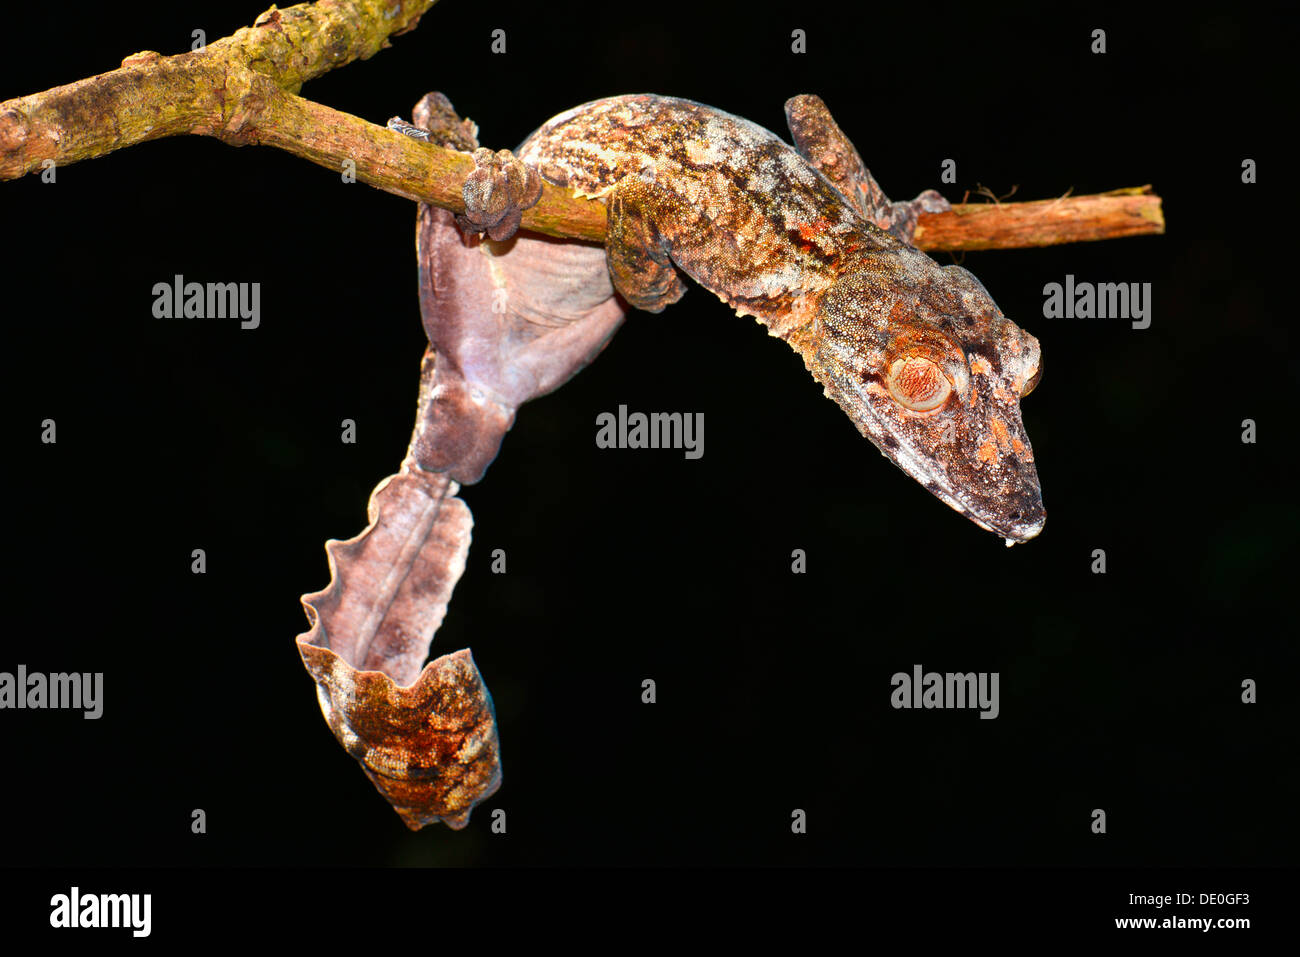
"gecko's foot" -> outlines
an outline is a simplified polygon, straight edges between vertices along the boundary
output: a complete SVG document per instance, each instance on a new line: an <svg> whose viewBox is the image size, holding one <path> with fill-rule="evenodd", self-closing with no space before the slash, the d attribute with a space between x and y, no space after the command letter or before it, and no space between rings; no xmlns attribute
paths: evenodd
<svg viewBox="0 0 1300 957"><path fill-rule="evenodd" d="M407 136L444 147L473 153L476 168L467 178L462 190L466 211L457 217L457 223L465 233L485 233L493 240L506 240L518 229L523 211L536 204L541 197L542 183L538 173L505 150L495 152L478 146L478 127L470 120L461 118L445 95L432 91L425 95L413 109L413 124L394 116L388 122L388 127Z"/></svg>
<svg viewBox="0 0 1300 957"><path fill-rule="evenodd" d="M908 204L918 208L920 212L932 213L939 213L951 210L951 203L936 190L930 189L922 192Z"/></svg>
<svg viewBox="0 0 1300 957"><path fill-rule="evenodd" d="M413 122L409 123L398 117L390 118L387 123L388 128L415 139L464 152L471 152L478 147L476 124L459 116L446 96L439 92L432 92L425 95L413 108Z"/></svg>
<svg viewBox="0 0 1300 957"><path fill-rule="evenodd" d="M462 193L466 209L456 220L462 229L473 232L486 232L490 239L501 241L512 236L520 224L522 212L536 204L541 197L542 183L539 173L524 163L507 150L493 151L479 147L473 154L476 168L465 181Z"/></svg>
<svg viewBox="0 0 1300 957"><path fill-rule="evenodd" d="M657 225L659 216L670 218L674 197L657 189L653 179L644 175L631 175L620 181L608 196L606 250L608 267L615 290L634 308L656 314L685 295L686 287L672 261L667 244Z"/></svg>
<svg viewBox="0 0 1300 957"><path fill-rule="evenodd" d="M938 213L950 210L951 206L948 200L934 189L924 191L911 201L892 202L880 209L872 219L876 225L908 243L912 243L919 217L923 213Z"/></svg>

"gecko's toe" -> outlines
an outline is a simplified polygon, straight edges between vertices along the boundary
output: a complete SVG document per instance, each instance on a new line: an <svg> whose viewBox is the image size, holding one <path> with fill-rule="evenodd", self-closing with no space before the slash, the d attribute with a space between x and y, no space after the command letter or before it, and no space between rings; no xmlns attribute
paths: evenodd
<svg viewBox="0 0 1300 957"><path fill-rule="evenodd" d="M476 168L466 180L462 193L466 208L463 217L458 218L462 226L473 231L485 232L494 240L507 239L518 227L522 212L536 204L541 197L542 183L538 173L506 150L494 152L480 147L473 154Z"/></svg>
<svg viewBox="0 0 1300 957"><path fill-rule="evenodd" d="M467 152L478 148L478 126L469 119L461 118L445 94L436 91L425 94L415 105L412 112L412 120L417 127L431 131L431 141L446 147Z"/></svg>
<svg viewBox="0 0 1300 957"><path fill-rule="evenodd" d="M936 190L931 189L921 192L911 203L921 211L928 213L939 213L948 211L952 208L950 202Z"/></svg>
<svg viewBox="0 0 1300 957"><path fill-rule="evenodd" d="M876 225L908 243L912 243L920 215L924 213L936 213L948 211L951 207L949 201L933 189L924 191L913 200L890 203L881 209L873 219Z"/></svg>

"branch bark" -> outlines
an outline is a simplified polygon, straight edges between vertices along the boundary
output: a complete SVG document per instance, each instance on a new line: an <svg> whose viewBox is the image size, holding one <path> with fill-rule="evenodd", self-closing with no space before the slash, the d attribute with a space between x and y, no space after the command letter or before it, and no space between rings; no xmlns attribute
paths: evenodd
<svg viewBox="0 0 1300 957"><path fill-rule="evenodd" d="M412 30L436 0L334 0L265 11L252 25L195 52L166 57L149 50L126 57L119 69L0 104L0 181L39 171L49 161L61 167L149 140L184 134L211 135L232 146L259 144L278 148L337 172L352 160L358 180L404 198L462 212L461 185L474 167L469 155L418 141L297 95L303 82L390 46L388 37ZM919 248L933 251L1028 247L1165 232L1160 200L1148 186L1040 202L956 205L950 212L921 215L915 241ZM546 184L540 203L524 214L522 228L550 235L603 243L606 213L600 201L575 198L565 189Z"/></svg>
<svg viewBox="0 0 1300 957"><path fill-rule="evenodd" d="M1113 190L1105 193L1017 203L972 203L955 205L949 212L920 216L914 240L919 249L950 251L1033 247L1164 233L1165 229L1161 200L1149 185Z"/></svg>

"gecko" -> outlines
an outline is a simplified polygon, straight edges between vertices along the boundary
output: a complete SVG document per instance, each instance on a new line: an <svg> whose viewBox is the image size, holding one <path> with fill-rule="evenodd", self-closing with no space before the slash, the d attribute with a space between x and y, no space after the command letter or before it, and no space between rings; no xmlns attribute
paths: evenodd
<svg viewBox="0 0 1300 957"><path fill-rule="evenodd" d="M908 202L889 202L819 98L796 96L785 105L794 147L750 122L688 100L646 95L600 99L551 118L512 153L479 147L476 128L436 92L419 101L410 124L395 117L388 125L404 134L472 154L475 168L463 185L463 213L421 204L417 222L420 309L428 343L422 360L416 422L402 468L371 493L368 528L351 540L327 542L331 584L301 599L311 627L296 640L329 727L410 829L439 821L458 830L502 782L493 700L467 648L424 662L468 554L473 517L457 491L483 477L522 403L556 389L599 354L632 309L658 313L682 297L690 278L794 348L825 391L884 455L973 522L1015 543L1037 536L1045 522L1038 479L1018 405L1042 375L1039 343L1004 316L978 281L960 266L940 266L910 245L920 212L948 205L932 190ZM608 213L604 246L520 231L522 211L538 201L544 181L604 202Z"/></svg>
<svg viewBox="0 0 1300 957"><path fill-rule="evenodd" d="M1012 545L1036 537L1046 522L1039 479L1018 403L1038 385L1042 367L1040 343L1005 316L979 281L960 265L940 265L911 244L919 214L950 208L933 189L908 202L890 202L818 96L795 96L784 106L794 146L752 122L689 100L648 94L610 97L575 107L548 120L513 152L478 148L473 124L460 119L442 94L428 94L416 108L414 124L390 120L399 132L473 152L476 168L464 185L465 213L458 215L423 205L419 229L422 305L431 347L441 358L435 388L444 418L421 437L422 467L451 470L458 482L476 481L491 461L519 403L559 385L597 355L630 308L657 313L683 297L689 278L793 348L814 378L882 454L952 508ZM608 211L604 248L517 231L522 211L536 202L543 181L602 202ZM502 290L506 311L493 313L488 297Z"/></svg>

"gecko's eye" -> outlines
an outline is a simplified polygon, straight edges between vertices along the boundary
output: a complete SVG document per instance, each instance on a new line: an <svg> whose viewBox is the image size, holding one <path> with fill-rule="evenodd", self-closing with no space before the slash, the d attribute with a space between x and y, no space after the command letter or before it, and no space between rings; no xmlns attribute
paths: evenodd
<svg viewBox="0 0 1300 957"><path fill-rule="evenodd" d="M915 412L929 412L937 410L945 403L952 391L952 383L937 362L918 356L909 356L894 360L889 369L888 386L891 395L904 407Z"/></svg>
<svg viewBox="0 0 1300 957"><path fill-rule="evenodd" d="M1042 365L1041 360L1033 374L1026 382L1020 393L1021 398L1028 395L1035 389L1042 377Z"/></svg>

